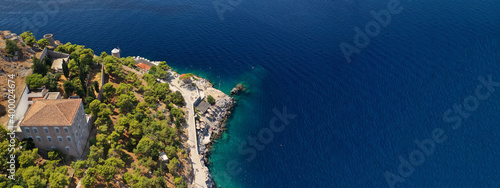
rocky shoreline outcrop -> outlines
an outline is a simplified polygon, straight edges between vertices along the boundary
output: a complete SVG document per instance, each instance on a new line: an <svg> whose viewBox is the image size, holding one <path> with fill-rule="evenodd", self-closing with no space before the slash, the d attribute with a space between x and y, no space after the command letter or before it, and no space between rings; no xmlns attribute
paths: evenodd
<svg viewBox="0 0 500 188"><path fill-rule="evenodd" d="M205 163L208 164L208 159L213 142L221 137L226 128L227 119L231 116L232 110L235 104L234 98L227 96L216 100L216 104L208 109L204 116L200 117L200 120L196 122L197 126L197 132L200 143L199 149ZM207 119L210 122L206 122Z"/></svg>
<svg viewBox="0 0 500 188"><path fill-rule="evenodd" d="M227 97L217 99L216 104L208 109L206 113L199 118L196 122L197 134L199 141L199 153L202 157L201 161L207 169L209 164L209 159L212 146L215 141L220 138L226 129L226 122L230 115L235 103L233 97L225 96ZM215 184L210 173L208 173L207 187L215 187Z"/></svg>
<svg viewBox="0 0 500 188"><path fill-rule="evenodd" d="M195 82L202 93L208 98L208 96L215 98L215 104L211 105L208 101L203 100L196 105L195 125L198 142L198 152L201 156L201 162L204 166L203 168L208 171L209 158L213 143L220 138L226 129L226 123L231 114L236 102L234 98L212 87L212 85L206 80L202 78L198 78ZM209 172L206 183L208 187L216 187Z"/></svg>
<svg viewBox="0 0 500 188"><path fill-rule="evenodd" d="M237 95L241 92L245 92L246 90L245 86L242 84L240 83L236 85L237 86L233 88L230 93L232 95Z"/></svg>

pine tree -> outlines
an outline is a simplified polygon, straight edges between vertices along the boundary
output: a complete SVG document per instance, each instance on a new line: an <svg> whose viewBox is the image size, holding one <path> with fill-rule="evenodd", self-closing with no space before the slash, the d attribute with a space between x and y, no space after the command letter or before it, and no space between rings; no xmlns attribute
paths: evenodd
<svg viewBox="0 0 500 188"><path fill-rule="evenodd" d="M64 76L66 77L67 80L69 77L69 70L68 65L63 59L63 64L62 64Z"/></svg>

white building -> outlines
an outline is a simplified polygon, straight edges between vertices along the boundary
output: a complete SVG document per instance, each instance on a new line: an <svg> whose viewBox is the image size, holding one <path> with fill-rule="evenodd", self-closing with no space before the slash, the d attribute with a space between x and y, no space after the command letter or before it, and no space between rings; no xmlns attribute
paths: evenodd
<svg viewBox="0 0 500 188"><path fill-rule="evenodd" d="M116 48L114 48L111 52L111 54L117 58L120 58L120 49Z"/></svg>

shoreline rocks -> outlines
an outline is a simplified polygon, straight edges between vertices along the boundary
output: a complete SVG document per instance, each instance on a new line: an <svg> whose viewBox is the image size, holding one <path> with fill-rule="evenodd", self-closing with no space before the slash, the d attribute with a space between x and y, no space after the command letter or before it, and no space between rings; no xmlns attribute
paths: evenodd
<svg viewBox="0 0 500 188"><path fill-rule="evenodd" d="M206 96L212 95L216 99L215 104L211 105L208 103L204 102L200 103L200 112L197 106L197 110L195 120L195 126L198 142L198 151L203 165L203 169L207 169L208 175L206 182L207 187L216 187L215 183L208 168L210 164L209 159L213 143L222 136L226 128L226 123L229 118L236 103L235 99L219 90L215 89L209 82L202 78L198 78L195 82L201 88L200 93ZM205 105L210 105L207 109Z"/></svg>
<svg viewBox="0 0 500 188"><path fill-rule="evenodd" d="M226 97L217 99L215 105L211 106L207 112L200 117L201 120L196 122L196 127L200 127L197 131L199 142L200 153L208 164L209 155L213 142L220 138L224 132L226 128L226 123L232 113L231 112L235 104L234 98L227 96Z"/></svg>
<svg viewBox="0 0 500 188"><path fill-rule="evenodd" d="M238 85L231 90L230 95L237 95L241 92L245 92L246 90L245 86L243 84L239 83Z"/></svg>

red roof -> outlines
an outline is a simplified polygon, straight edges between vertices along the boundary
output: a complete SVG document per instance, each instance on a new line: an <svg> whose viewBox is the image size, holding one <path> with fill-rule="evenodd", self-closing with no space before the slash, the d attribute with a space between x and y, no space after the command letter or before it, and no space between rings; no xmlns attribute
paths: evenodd
<svg viewBox="0 0 500 188"><path fill-rule="evenodd" d="M143 63L140 63L136 65L138 67L147 71L149 71L150 70L150 66L147 65Z"/></svg>
<svg viewBox="0 0 500 188"><path fill-rule="evenodd" d="M77 114L79 108L82 103L82 99L58 99L54 100L36 100L32 106L28 110L20 126L71 126Z"/></svg>

